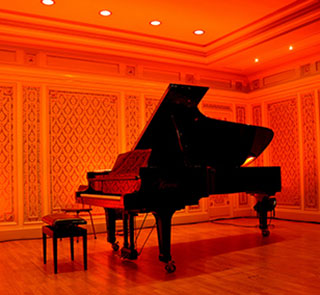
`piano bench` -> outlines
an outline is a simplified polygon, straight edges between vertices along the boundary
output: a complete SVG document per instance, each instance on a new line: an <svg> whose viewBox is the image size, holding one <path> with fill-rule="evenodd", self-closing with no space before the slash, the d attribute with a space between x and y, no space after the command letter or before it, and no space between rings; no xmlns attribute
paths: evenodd
<svg viewBox="0 0 320 295"><path fill-rule="evenodd" d="M47 258L47 236L52 237L53 241L54 272L56 275L58 268L57 258L58 252L58 239L66 238L66 237L70 238L71 261L75 260L74 259L74 237L82 237L83 241L83 256L84 270L87 270L87 230L77 225L81 224L86 224L86 221L84 219L66 214L53 214L42 217L42 220L49 224L42 227L43 253L43 258L44 264L46 264Z"/></svg>

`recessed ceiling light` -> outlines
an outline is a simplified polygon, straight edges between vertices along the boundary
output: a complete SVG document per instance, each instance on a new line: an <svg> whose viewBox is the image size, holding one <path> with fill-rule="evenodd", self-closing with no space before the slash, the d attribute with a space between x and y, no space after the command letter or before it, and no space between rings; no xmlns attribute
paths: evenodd
<svg viewBox="0 0 320 295"><path fill-rule="evenodd" d="M291 44L289 47L289 50L293 50L293 46Z"/></svg>
<svg viewBox="0 0 320 295"><path fill-rule="evenodd" d="M198 29L199 30L195 30L193 33L196 35L203 35L205 33L204 30Z"/></svg>
<svg viewBox="0 0 320 295"><path fill-rule="evenodd" d="M152 20L154 21L150 21L150 24L154 26L158 26L162 23L158 20Z"/></svg>
<svg viewBox="0 0 320 295"><path fill-rule="evenodd" d="M255 63L257 63L259 62L259 58L255 58L254 62L255 60Z"/></svg>
<svg viewBox="0 0 320 295"><path fill-rule="evenodd" d="M41 0L42 4L50 6L51 5L55 4L55 1L53 0Z"/></svg>
<svg viewBox="0 0 320 295"><path fill-rule="evenodd" d="M98 13L102 16L110 16L112 14L111 11L107 10L103 9L105 10L102 10Z"/></svg>

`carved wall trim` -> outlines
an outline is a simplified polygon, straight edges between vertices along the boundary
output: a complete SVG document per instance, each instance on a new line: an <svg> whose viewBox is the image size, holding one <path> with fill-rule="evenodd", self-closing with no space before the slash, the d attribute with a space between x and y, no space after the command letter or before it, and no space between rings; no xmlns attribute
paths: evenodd
<svg viewBox="0 0 320 295"><path fill-rule="evenodd" d="M236 122L241 123L246 123L246 110L245 106L236 105Z"/></svg>
<svg viewBox="0 0 320 295"><path fill-rule="evenodd" d="M16 184L14 162L14 127L16 123L14 120L14 114L15 92L13 86L0 85L0 223L11 222L17 222L17 212L15 212L15 194Z"/></svg>
<svg viewBox="0 0 320 295"><path fill-rule="evenodd" d="M319 210L319 180L318 169L317 148L316 123L315 104L315 100L314 93L313 92L309 93L305 93L301 95L302 128L303 154L304 197L304 205L305 209L310 209Z"/></svg>
<svg viewBox="0 0 320 295"><path fill-rule="evenodd" d="M267 107L269 126L274 132L274 138L269 149L271 165L281 166L282 182L282 192L277 194L277 201L279 205L282 205L294 207L301 207L300 180L300 162L299 145L298 114L297 97L293 98L287 99L272 103L269 103Z"/></svg>
<svg viewBox="0 0 320 295"><path fill-rule="evenodd" d="M261 105L254 105L252 108L252 124L258 126L262 126L262 109ZM254 165L257 166L263 166L264 158L263 153L254 161Z"/></svg>
<svg viewBox="0 0 320 295"><path fill-rule="evenodd" d="M24 211L24 221L27 222L41 220L42 214L41 174L40 147L40 102L40 87L24 86L23 89L23 160L23 177Z"/></svg>
<svg viewBox="0 0 320 295"><path fill-rule="evenodd" d="M126 151L130 151L136 142L140 134L141 130L141 122L140 118L141 114L140 105L140 100L139 96L135 95L126 95L125 100L125 116L126 144Z"/></svg>
<svg viewBox="0 0 320 295"><path fill-rule="evenodd" d="M51 202L52 210L71 205L75 202L74 198L74 194L80 184L86 184L86 173L93 170L111 168L114 161L119 152L119 134L118 130L119 122L118 113L119 95L115 94L108 94L68 91L56 89L49 89L49 139L50 161L50 180Z"/></svg>
<svg viewBox="0 0 320 295"><path fill-rule="evenodd" d="M236 105L236 122L245 124L246 122L246 107L244 106ZM238 196L238 202L239 206L245 206L249 204L249 202L248 195L245 193L239 193Z"/></svg>
<svg viewBox="0 0 320 295"><path fill-rule="evenodd" d="M231 112L233 111L231 106L227 105L219 104L217 103L203 102L202 105L203 108L210 110L215 110L215 111L217 110L227 112Z"/></svg>
<svg viewBox="0 0 320 295"><path fill-rule="evenodd" d="M149 119L150 120L151 117L159 103L159 99L157 99L150 97L145 97L145 115L146 121L147 123Z"/></svg>

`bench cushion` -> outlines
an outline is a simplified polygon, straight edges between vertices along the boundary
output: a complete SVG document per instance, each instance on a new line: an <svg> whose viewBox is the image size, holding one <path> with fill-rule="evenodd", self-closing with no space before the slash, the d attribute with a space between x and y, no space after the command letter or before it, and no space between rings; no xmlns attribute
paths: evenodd
<svg viewBox="0 0 320 295"><path fill-rule="evenodd" d="M50 214L42 217L42 221L53 227L57 226L70 225L74 225L85 224L87 223L85 219L75 216L64 213L53 213L55 214Z"/></svg>

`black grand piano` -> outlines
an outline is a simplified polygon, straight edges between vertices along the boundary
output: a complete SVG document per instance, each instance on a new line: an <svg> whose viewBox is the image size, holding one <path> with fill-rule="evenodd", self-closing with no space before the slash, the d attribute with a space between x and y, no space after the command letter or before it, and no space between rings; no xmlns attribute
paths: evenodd
<svg viewBox="0 0 320 295"><path fill-rule="evenodd" d="M108 240L116 252L120 248L115 236L116 220L123 219L124 243L120 253L123 258L136 259L138 255L135 244L134 218L139 213L152 212L156 219L159 248L159 259L166 263L165 269L169 272L173 272L176 268L170 253L171 219L175 211L183 208L187 205L198 204L199 199L214 194L221 194L241 192L247 192L256 197L257 203L254 207L259 217L259 226L264 237L269 235L267 218L268 212L274 210L275 204L275 198L271 197L281 190L280 167L244 167L248 162L258 157L271 141L273 136L272 130L266 128L217 120L206 117L198 110L197 106L207 91L207 87L170 84L153 115L146 126L132 151L119 155L111 171L87 172L88 186L80 186L76 194L76 200L81 203L104 207L106 216Z"/></svg>

